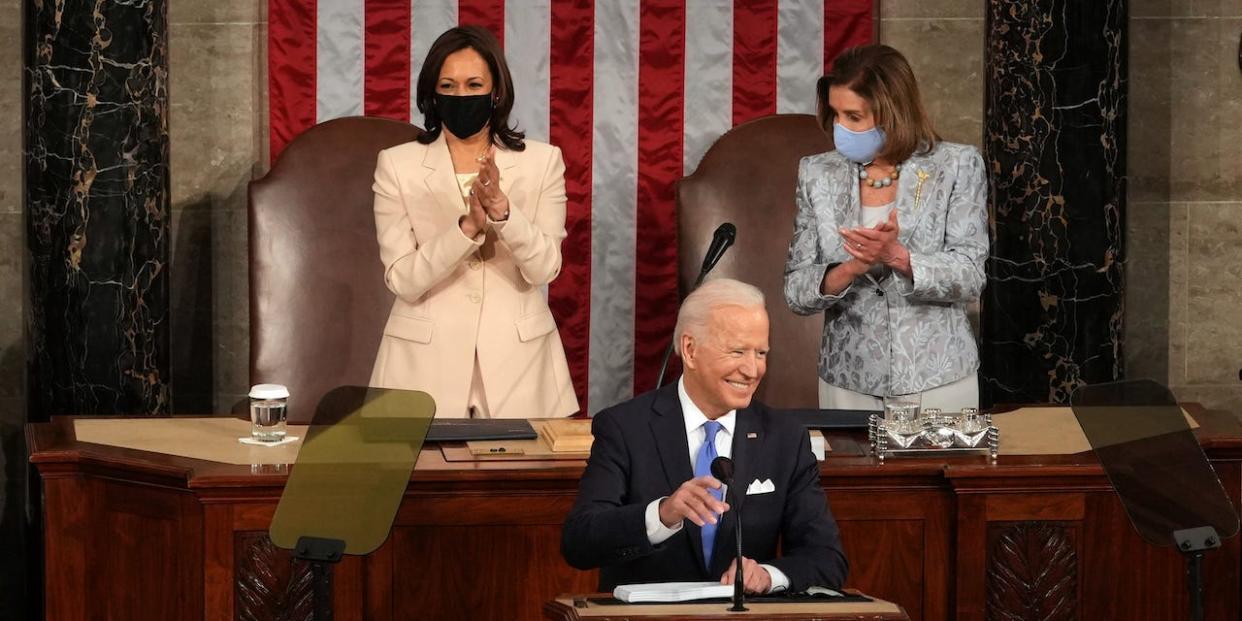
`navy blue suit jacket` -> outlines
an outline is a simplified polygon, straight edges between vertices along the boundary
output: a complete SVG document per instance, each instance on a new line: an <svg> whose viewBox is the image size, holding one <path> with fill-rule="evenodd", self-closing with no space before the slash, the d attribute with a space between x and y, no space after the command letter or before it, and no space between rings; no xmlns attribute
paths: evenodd
<svg viewBox="0 0 1242 621"><path fill-rule="evenodd" d="M652 500L670 495L693 475L682 411L675 383L602 411L593 420L594 441L575 505L566 520L562 535L562 553L571 566L581 569L600 568L600 590L610 592L618 584L650 582L719 580L735 556L736 501L724 515L717 532L711 569L704 567L700 528L687 520L678 533L654 547L646 536L645 509ZM737 413L732 446L736 493L741 502L744 556L780 569L789 579L791 592L817 585L840 588L847 575L847 562L821 484L818 464L811 452L806 429L795 421L787 420L756 401ZM774 493L744 496L747 486L755 480L773 480Z"/></svg>

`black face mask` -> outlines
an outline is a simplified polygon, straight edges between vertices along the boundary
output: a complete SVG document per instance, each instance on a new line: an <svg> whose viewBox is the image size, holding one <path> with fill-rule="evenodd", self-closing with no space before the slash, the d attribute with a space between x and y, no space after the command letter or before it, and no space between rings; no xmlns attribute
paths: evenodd
<svg viewBox="0 0 1242 621"><path fill-rule="evenodd" d="M446 128L459 138L468 138L479 132L490 120L492 109L492 94L461 96L456 96L437 94L434 97L434 104L437 115Z"/></svg>

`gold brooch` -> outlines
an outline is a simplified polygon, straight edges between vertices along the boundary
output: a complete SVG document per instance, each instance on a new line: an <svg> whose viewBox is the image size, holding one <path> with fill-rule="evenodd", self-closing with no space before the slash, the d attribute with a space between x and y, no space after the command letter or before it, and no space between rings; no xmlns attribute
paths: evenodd
<svg viewBox="0 0 1242 621"><path fill-rule="evenodd" d="M920 169L915 172L918 178L918 182L916 186L915 199L915 210L919 209L921 197L921 192L924 182L931 176L925 171Z"/></svg>

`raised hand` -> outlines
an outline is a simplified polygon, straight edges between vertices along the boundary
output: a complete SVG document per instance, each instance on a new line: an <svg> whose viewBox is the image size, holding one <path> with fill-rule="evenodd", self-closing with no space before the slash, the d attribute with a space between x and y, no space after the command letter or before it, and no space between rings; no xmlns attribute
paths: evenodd
<svg viewBox="0 0 1242 621"><path fill-rule="evenodd" d="M717 524L717 516L728 510L730 505L717 499L709 490L721 488L721 482L709 475L685 481L673 494L661 501L659 508L659 518L664 525L671 528L686 519L701 527L706 523Z"/></svg>

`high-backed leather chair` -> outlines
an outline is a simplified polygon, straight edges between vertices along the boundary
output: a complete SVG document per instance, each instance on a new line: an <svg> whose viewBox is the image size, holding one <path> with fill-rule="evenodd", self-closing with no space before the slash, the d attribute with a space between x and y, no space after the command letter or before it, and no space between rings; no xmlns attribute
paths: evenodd
<svg viewBox="0 0 1242 621"><path fill-rule="evenodd" d="M290 387L290 421L309 422L321 396L339 385L367 385L384 324L394 298L384 285L372 207L372 180L379 150L416 139L422 130L406 123L378 118L351 117L327 121L306 131L290 143L267 175L249 185L250 313L250 375L252 383L281 383Z"/></svg>
<svg viewBox="0 0 1242 621"><path fill-rule="evenodd" d="M832 150L832 143L811 115L782 114L759 118L732 129L713 144L693 174L680 180L677 189L679 233L679 283L683 299L690 291L715 228L725 221L737 225L736 241L707 278L727 276L755 285L765 293L771 325L770 342L771 348L766 375L755 398L772 407L801 408L818 407L817 365L823 322L823 315L804 317L793 314L783 300L783 271L796 212L795 197L798 162L803 156Z"/></svg>

